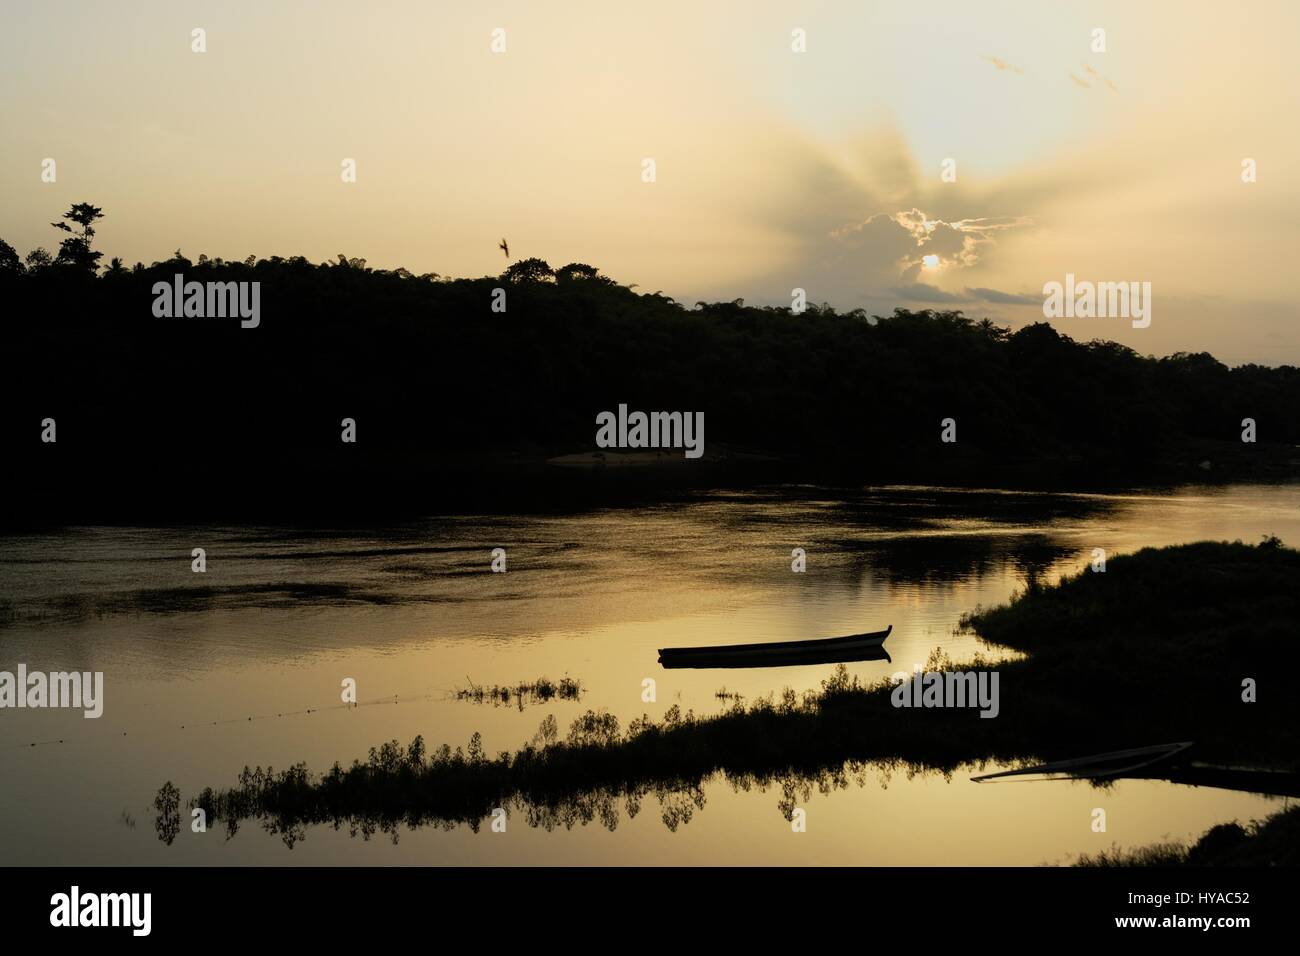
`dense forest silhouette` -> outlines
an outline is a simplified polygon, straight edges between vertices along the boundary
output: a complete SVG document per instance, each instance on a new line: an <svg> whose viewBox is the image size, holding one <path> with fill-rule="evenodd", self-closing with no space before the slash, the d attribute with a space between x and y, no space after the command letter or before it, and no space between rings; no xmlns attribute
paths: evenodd
<svg viewBox="0 0 1300 956"><path fill-rule="evenodd" d="M553 456L595 451L596 414L618 408L705 412L705 458L688 464L675 452L649 483L716 482L739 475L948 482L1032 479L1078 483L1289 474L1300 435L1300 368L1227 365L1205 353L1147 357L1111 341L1076 342L1042 321L1014 331L952 311L896 311L880 317L813 304L804 312L732 302L682 304L658 292L643 294L577 262L556 269L539 259L514 260L500 276L468 279L372 268L346 255L316 265L301 257L234 260L184 257L128 267L118 258L103 266L93 244L99 208L80 202L54 226L68 233L56 255L37 249L24 257L0 240L0 288L5 300L2 436L22 518L51 509L172 506L208 515L272 502L339 509L407 502L424 510L472 493L494 500L521 491L588 494L608 478L593 470L546 467ZM238 318L156 318L153 287L179 273L188 281L260 282L260 325L243 329ZM957 443L939 441L944 418L956 419ZM340 441L343 418L357 421L356 444ZM1243 418L1257 422L1258 443L1241 442ZM57 443L42 443L42 421L57 423ZM505 289L506 311L491 310L496 289Z"/></svg>

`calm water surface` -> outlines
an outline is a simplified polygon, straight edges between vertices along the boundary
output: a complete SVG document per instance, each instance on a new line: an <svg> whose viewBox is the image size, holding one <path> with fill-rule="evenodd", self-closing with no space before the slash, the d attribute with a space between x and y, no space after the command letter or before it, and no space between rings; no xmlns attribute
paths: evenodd
<svg viewBox="0 0 1300 956"><path fill-rule="evenodd" d="M1104 792L1076 783L970 784L967 773L911 776L864 767L837 786L737 790L721 778L706 782L698 796L648 797L632 817L623 808L612 831L599 820L535 829L514 813L506 833L427 827L365 839L317 826L292 848L250 823L229 840L220 826L163 845L153 830L152 798L164 780L176 783L185 802L204 786L232 786L243 766L345 765L387 739L463 745L478 730L489 753L518 748L551 713L563 728L586 708L609 710L622 722L674 706L704 714L722 710L721 688L749 699L785 688L815 689L831 666L719 671L663 670L655 663L659 646L808 638L894 626L887 646L895 660L849 665L867 681L913 667L940 646L958 660L986 647L955 627L964 611L1006 601L1031 571L1049 580L1087 566L1096 547L1117 553L1199 539L1300 542L1300 486L1240 486L1123 495L1073 495L899 487L849 492L808 487L702 494L673 504L558 516L434 518L395 527L306 531L273 527L85 528L0 539L0 669L104 671L106 704L99 721L69 711L0 710L0 862L13 864L650 863L932 864L1065 862L1085 851L1191 837L1219 821L1263 817L1283 807L1271 798L1143 781L1125 781ZM514 708L456 701L458 687L567 675L582 681L583 699ZM785 799L806 810L808 832L794 834L780 808ZM339 707L342 679L354 678L362 707ZM506 548L508 572L490 574L491 551ZM1091 832L1091 808L1107 810L1108 833ZM807 549L807 573L791 573L791 549ZM194 547L206 548L208 572L190 571ZM656 701L642 702L644 679L656 681Z"/></svg>

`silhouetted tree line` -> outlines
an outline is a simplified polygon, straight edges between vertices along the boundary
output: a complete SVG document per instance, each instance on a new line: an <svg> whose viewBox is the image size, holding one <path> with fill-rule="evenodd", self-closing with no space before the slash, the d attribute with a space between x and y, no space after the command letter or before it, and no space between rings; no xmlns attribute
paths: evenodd
<svg viewBox="0 0 1300 956"><path fill-rule="evenodd" d="M372 268L356 257L314 264L302 257L227 260L183 256L127 269L119 259L102 269L90 246L99 209L77 204L58 255L27 255L0 241L0 288L7 306L3 334L3 441L13 468L51 480L77 467L86 483L114 482L136 493L154 484L198 490L215 481L293 481L304 487L357 475L437 474L454 481L485 468L595 448L595 415L625 402L631 409L704 411L707 461L722 445L773 454L800 468L832 463L864 479L907 465L923 480L930 462L960 470L991 460L1108 462L1121 468L1155 460L1218 458L1204 443L1237 457L1300 441L1300 369L1224 365L1206 353L1149 358L1111 341L1076 342L1042 322L1010 332L955 312L897 310L884 318L812 304L805 313L733 302L682 304L660 293L642 294L578 262L554 269L538 258L513 262L500 277L457 279ZM237 319L154 318L152 285L180 273L189 281L260 281L261 326L244 330ZM1241 421L1258 422L1259 446L1241 444ZM57 420L57 446L41 445L41 421ZM957 420L957 444L940 443L941 419ZM339 441L344 416L357 420L357 444ZM497 288L506 291L506 312L490 310Z"/></svg>

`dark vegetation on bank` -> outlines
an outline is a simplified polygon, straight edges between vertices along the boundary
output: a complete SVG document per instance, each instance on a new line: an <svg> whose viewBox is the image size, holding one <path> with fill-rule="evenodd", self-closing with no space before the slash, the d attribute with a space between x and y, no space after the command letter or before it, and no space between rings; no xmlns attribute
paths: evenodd
<svg viewBox="0 0 1300 956"><path fill-rule="evenodd" d="M1080 729L1073 743L1081 746L1090 727L1101 741L1113 741L1120 750L1139 728L1148 743L1195 739L1197 758L1225 764L1252 764L1294 771L1300 758L1300 696L1289 679L1300 656L1300 553L1271 537L1256 545L1201 542L1140 552L1108 561L1104 574L1085 570L1053 587L1038 586L1033 579L1011 605L971 613L965 622L988 641L1028 653L1032 657L1004 678L1004 689L1014 679L1024 694L1045 704L1041 713L1048 735ZM1259 699L1250 705L1242 701L1243 680L1255 680Z"/></svg>
<svg viewBox="0 0 1300 956"><path fill-rule="evenodd" d="M329 513L443 504L594 498L644 487L789 476L938 483L1169 480L1294 474L1293 447L1300 442L1300 368L1227 367L1206 353L1147 358L1111 341L1077 342L1042 322L1014 332L952 312L902 312L880 318L813 305L803 314L735 302L685 303L623 285L578 262L555 269L537 259L512 262L500 277L457 279L372 268L354 257L315 265L302 257L235 260L175 257L148 265L103 264L92 243L100 210L78 203L65 217L69 232L56 256L19 253L0 241L0 288L9 318L1 330L0 437L34 514L52 504L92 511L194 509L204 518L286 508ZM633 410L703 411L706 457L650 469L561 469L544 465L552 456L595 451L595 416L624 402ZM153 285L179 273L189 282L260 282L260 326L245 330L237 319L155 318ZM1241 420L1257 421L1259 444L1240 442ZM958 443L940 443L941 420L956 419ZM56 419L58 444L41 444L41 421ZM357 444L340 441L344 417L357 420ZM490 310L497 288L507 291L507 312Z"/></svg>
<svg viewBox="0 0 1300 956"><path fill-rule="evenodd" d="M1115 848L1079 858L1074 865L1083 867L1146 866L1300 866L1300 806L1293 806L1262 821L1251 821L1244 825L1235 821L1214 826L1192 844L1169 842L1131 849Z"/></svg>
<svg viewBox="0 0 1300 956"><path fill-rule="evenodd" d="M972 614L968 622L979 634L1029 655L1012 662L969 661L958 667L936 654L926 669L963 670L996 667L1000 675L1000 716L983 720L976 710L894 708L888 680L865 687L841 666L816 691L800 696L789 690L704 717L670 708L662 719L639 718L625 728L609 713L589 711L574 721L565 738L549 715L530 744L513 753L486 754L477 733L467 748L427 750L421 737L405 747L394 741L370 752L369 760L317 776L302 764L284 771L245 769L234 789L204 791L192 802L233 831L250 818L294 844L311 824L325 823L369 835L381 829L396 839L400 825L477 826L498 807L523 814L529 825L549 827L596 821L616 827L621 806L635 816L647 795L658 797L666 826L675 828L705 805L704 783L719 778L737 789L779 787L783 814L813 794L861 784L873 773L952 772L965 763L1050 760L1175 740L1195 740L1195 757L1211 763L1295 771L1300 741L1300 698L1288 683L1300 659L1295 622L1300 611L1300 553L1269 539L1257 546L1205 542L1114 557L1103 574L1086 571L1053 587L1031 586L1008 607ZM1258 702L1242 702L1243 679L1258 681Z"/></svg>

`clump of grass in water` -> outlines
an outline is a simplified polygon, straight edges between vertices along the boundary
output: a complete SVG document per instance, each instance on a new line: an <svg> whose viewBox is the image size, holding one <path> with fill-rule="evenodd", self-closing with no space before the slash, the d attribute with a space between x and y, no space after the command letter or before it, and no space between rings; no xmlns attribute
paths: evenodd
<svg viewBox="0 0 1300 956"><path fill-rule="evenodd" d="M545 703L555 699L577 701L583 693L581 682L566 675L557 682L542 676L533 682L524 682L511 686L494 685L490 686L475 685L471 680L469 687L455 690L455 699L481 704L490 703L496 706L514 705L521 711L529 704Z"/></svg>
<svg viewBox="0 0 1300 956"><path fill-rule="evenodd" d="M178 835L180 827L180 794L178 788L168 780L160 789L154 800L154 808L157 812L155 819L155 829L160 840L170 846Z"/></svg>

